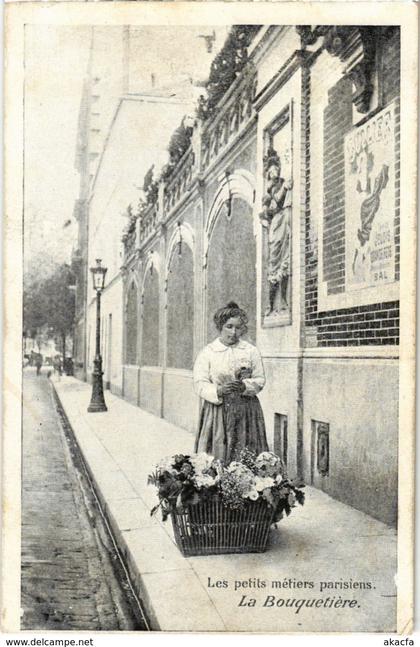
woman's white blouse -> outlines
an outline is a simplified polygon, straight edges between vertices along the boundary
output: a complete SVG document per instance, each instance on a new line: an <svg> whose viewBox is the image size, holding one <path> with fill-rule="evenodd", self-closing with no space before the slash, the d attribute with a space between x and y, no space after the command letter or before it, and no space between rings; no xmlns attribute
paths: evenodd
<svg viewBox="0 0 420 647"><path fill-rule="evenodd" d="M195 361L193 375L195 392L202 398L214 404L221 404L222 400L217 396L217 386L225 381L227 376L235 379L235 371L243 367L252 369L252 377L243 379L246 389L242 395L254 396L265 386L265 375L261 356L257 348L251 344L243 340L232 346L227 346L217 339L202 349Z"/></svg>

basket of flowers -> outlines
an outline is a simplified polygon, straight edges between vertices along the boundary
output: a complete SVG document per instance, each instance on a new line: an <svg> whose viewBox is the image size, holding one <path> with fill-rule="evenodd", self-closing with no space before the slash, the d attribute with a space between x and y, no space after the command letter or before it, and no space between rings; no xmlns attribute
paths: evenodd
<svg viewBox="0 0 420 647"><path fill-rule="evenodd" d="M209 454L177 455L163 459L156 467L155 472L149 476L148 483L157 486L159 502L150 513L155 514L160 508L164 522L170 515L177 545L184 556L233 553L264 552L266 548L270 526L281 519L284 514L289 515L296 502L302 505L304 501L303 485L289 480L281 459L272 452L262 452L259 456L247 449L238 452L237 460L226 465Z"/></svg>

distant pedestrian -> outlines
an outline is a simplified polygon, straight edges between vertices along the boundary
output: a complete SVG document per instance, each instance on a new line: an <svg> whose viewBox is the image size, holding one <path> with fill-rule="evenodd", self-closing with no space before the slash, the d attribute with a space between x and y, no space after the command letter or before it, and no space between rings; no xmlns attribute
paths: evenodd
<svg viewBox="0 0 420 647"><path fill-rule="evenodd" d="M42 364L43 364L42 356L41 354L37 354L35 361L36 369L36 373L38 377L41 373Z"/></svg>
<svg viewBox="0 0 420 647"><path fill-rule="evenodd" d="M60 356L57 355L54 359L53 361L54 373L58 373L59 377L60 376L62 375L62 367L61 360Z"/></svg>

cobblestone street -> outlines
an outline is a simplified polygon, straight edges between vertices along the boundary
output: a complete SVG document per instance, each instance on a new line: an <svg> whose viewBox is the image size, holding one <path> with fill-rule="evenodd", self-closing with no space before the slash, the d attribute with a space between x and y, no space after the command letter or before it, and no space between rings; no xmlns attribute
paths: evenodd
<svg viewBox="0 0 420 647"><path fill-rule="evenodd" d="M22 510L22 629L99 630L145 630L147 626L141 610L134 597L96 504L76 446L72 437L66 434L58 414L45 367L39 378L33 368L27 368L24 372L23 403Z"/></svg>

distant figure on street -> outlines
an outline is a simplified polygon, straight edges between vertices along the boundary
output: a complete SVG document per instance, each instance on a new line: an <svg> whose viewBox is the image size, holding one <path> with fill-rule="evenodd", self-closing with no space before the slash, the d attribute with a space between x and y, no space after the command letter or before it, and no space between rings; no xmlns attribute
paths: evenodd
<svg viewBox="0 0 420 647"><path fill-rule="evenodd" d="M59 376L63 375L62 374L62 370L61 359L59 355L58 355L54 358L53 363L54 373L58 373Z"/></svg>
<svg viewBox="0 0 420 647"><path fill-rule="evenodd" d="M41 373L42 363L43 365L42 355L38 353L35 360L36 372L36 373L38 377Z"/></svg>

